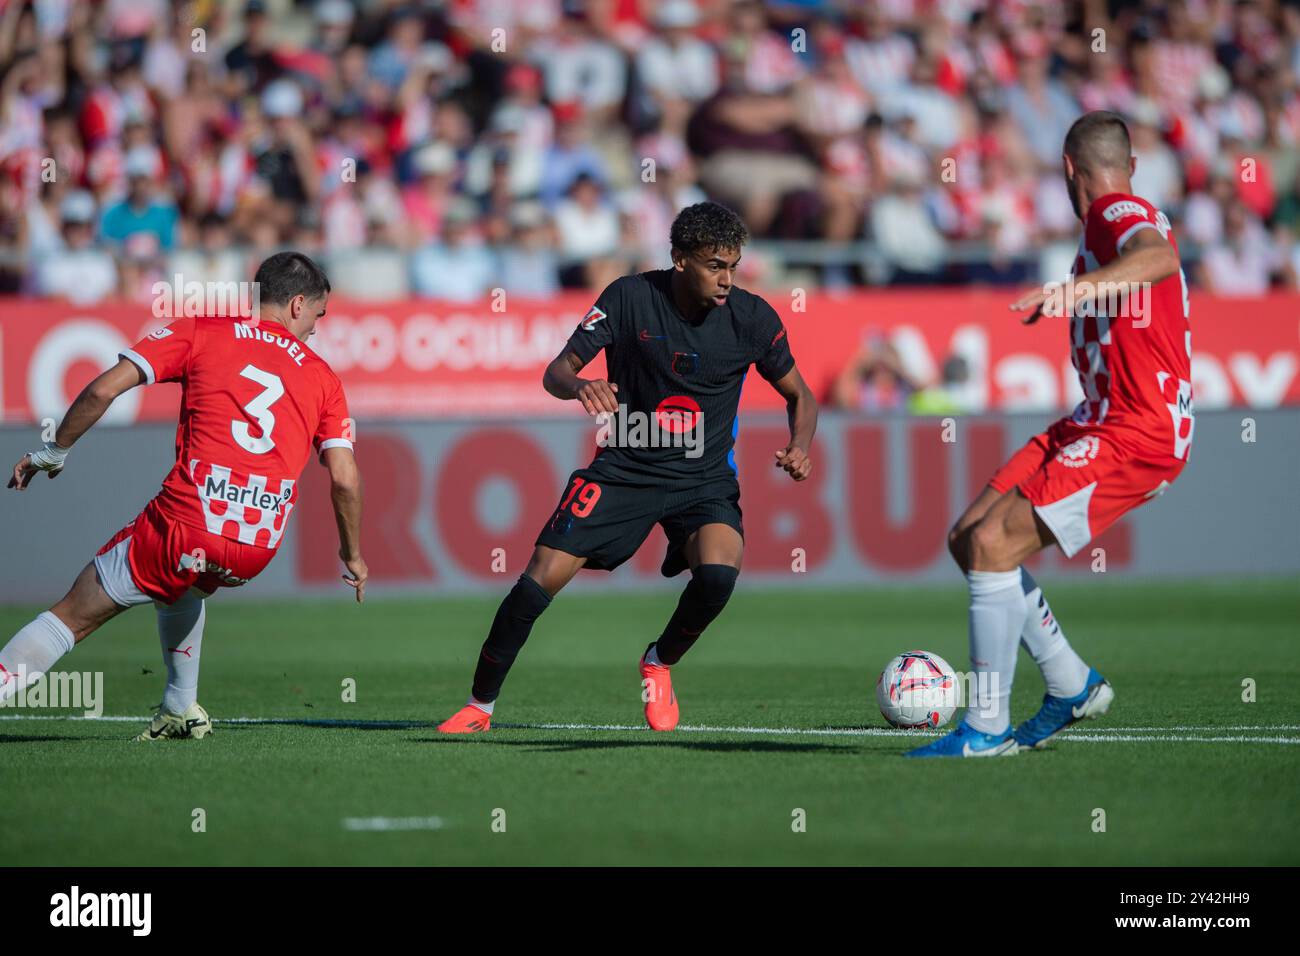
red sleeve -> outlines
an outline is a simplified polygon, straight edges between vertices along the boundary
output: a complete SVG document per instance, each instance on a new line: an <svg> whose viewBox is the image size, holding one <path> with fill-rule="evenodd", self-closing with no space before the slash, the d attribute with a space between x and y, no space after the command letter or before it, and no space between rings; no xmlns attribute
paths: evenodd
<svg viewBox="0 0 1300 956"><path fill-rule="evenodd" d="M119 356L133 362L146 375L146 383L182 381L187 370L196 332L196 323L194 318L183 318L150 334L130 348L120 351Z"/></svg>
<svg viewBox="0 0 1300 956"><path fill-rule="evenodd" d="M333 390L322 411L321 418L313 439L313 444L319 454L330 447L344 447L350 449L354 448L355 432L354 422L349 416L346 400L341 384L336 381Z"/></svg>
<svg viewBox="0 0 1300 956"><path fill-rule="evenodd" d="M1157 229L1156 211L1147 203L1134 196L1116 193L1102 198L1093 207L1095 211L1090 215L1087 228L1086 245L1099 257L1099 261L1104 264L1119 255L1120 249L1137 231L1148 228Z"/></svg>

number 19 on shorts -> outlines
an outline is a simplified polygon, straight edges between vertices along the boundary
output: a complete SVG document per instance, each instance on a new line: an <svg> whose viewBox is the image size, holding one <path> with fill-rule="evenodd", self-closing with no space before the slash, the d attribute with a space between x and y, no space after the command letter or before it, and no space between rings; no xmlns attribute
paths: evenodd
<svg viewBox="0 0 1300 956"><path fill-rule="evenodd" d="M601 495L601 488L599 484L590 482L580 477L574 477L571 486L557 511L562 512L571 506L572 513L575 517L582 518L590 514Z"/></svg>

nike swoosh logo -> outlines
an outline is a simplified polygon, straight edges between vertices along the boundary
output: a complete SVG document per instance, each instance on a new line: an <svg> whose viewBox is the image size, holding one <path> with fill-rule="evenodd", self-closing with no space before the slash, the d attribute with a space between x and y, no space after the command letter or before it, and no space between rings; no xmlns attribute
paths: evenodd
<svg viewBox="0 0 1300 956"><path fill-rule="evenodd" d="M1083 704L1072 707L1072 715L1077 719L1082 719L1085 715L1085 713L1088 703L1091 699L1091 696L1088 701L1087 699Z"/></svg>
<svg viewBox="0 0 1300 956"><path fill-rule="evenodd" d="M968 742L963 745L963 757L979 757L989 755L993 755L1002 744L996 745L993 747L977 751L972 749Z"/></svg>
<svg viewBox="0 0 1300 956"><path fill-rule="evenodd" d="M650 335L647 330L642 329L639 336L641 340L646 341L661 339L667 338L665 335Z"/></svg>

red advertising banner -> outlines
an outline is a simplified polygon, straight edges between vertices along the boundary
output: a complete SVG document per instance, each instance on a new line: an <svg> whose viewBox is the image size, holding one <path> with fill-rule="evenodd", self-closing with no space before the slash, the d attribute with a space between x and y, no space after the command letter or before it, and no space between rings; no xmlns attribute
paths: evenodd
<svg viewBox="0 0 1300 956"><path fill-rule="evenodd" d="M433 416L562 415L573 411L541 390L541 374L591 304L593 296L569 294L547 302L485 300L480 306L420 301L368 304L333 299L311 345L340 374L357 418L423 418ZM787 290L766 295L785 320L799 368L819 398L827 400L836 377L866 342L883 336L894 343L906 368L920 381L933 381L947 356L961 354L971 371L966 395L973 410L1045 411L1071 407L1080 395L1069 360L1064 320L1046 319L1026 327L1006 308L1013 291L869 291L834 297ZM59 416L83 385L115 361L117 353L168 320L155 318L148 307L114 304L83 308L40 300L0 299L0 421L17 422ZM1288 293L1241 300L1192 294L1193 387L1198 411L1237 406L1264 408L1300 403L1300 295ZM178 391L168 387L128 393L111 411L109 420L117 423L174 418ZM780 409L780 399L757 378L745 391L742 409ZM600 358L591 371L603 375Z"/></svg>

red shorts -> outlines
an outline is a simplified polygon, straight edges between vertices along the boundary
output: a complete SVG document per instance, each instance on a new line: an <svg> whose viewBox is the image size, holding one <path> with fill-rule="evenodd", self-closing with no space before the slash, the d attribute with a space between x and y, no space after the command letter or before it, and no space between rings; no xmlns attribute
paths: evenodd
<svg viewBox="0 0 1300 956"><path fill-rule="evenodd" d="M193 587L210 594L220 587L240 586L259 574L276 554L274 550L243 543L179 523L163 515L156 499L149 503L137 518L112 537L97 553L95 563L101 582L109 596L119 605L130 606L156 600L171 604Z"/></svg>
<svg viewBox="0 0 1300 956"><path fill-rule="evenodd" d="M1061 427L1071 423L1066 419L1033 438L996 473L989 484L1001 494L1018 487L1053 534L1062 551L1070 557L1127 513L1162 493L1179 476L1186 462L1172 457L1148 458L1115 441L1112 433L1100 427L1083 434Z"/></svg>

